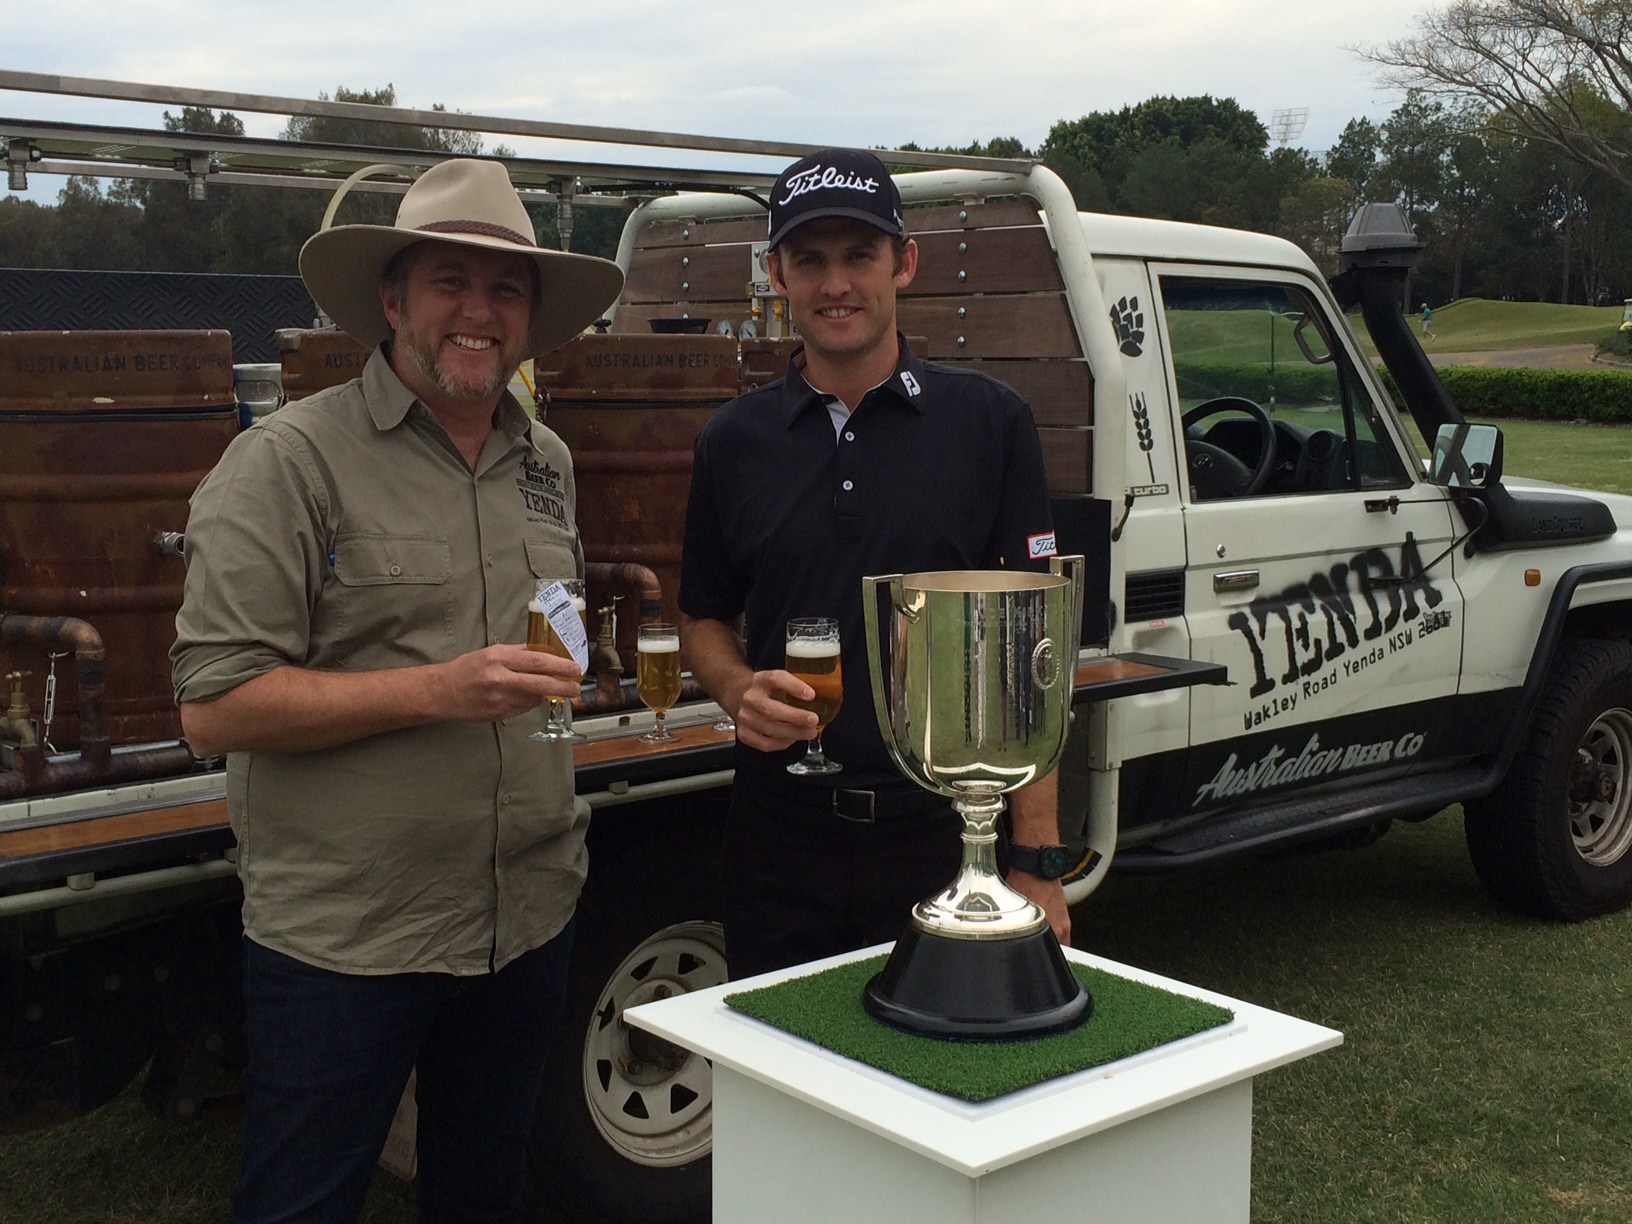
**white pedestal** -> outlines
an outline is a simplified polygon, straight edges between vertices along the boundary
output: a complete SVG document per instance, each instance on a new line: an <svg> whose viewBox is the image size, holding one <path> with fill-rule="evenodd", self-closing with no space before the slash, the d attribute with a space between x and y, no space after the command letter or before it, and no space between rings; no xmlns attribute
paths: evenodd
<svg viewBox="0 0 1632 1224"><path fill-rule="evenodd" d="M849 1060L727 1008L722 997L888 950L883 946L631 1009L629 1022L713 1059L714 1217L715 1224L931 1224L1053 1224L1064 1221L1128 1224L1247 1224L1250 1209L1251 1079L1255 1074L1342 1043L1342 1033L1070 949L1069 959L1233 1009L1235 1022L1132 1058L1067 1076L978 1105L942 1096Z"/></svg>

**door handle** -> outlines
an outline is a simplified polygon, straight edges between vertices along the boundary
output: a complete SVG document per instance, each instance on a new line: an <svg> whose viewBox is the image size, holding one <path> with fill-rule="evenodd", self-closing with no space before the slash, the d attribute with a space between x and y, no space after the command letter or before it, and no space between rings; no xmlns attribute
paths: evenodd
<svg viewBox="0 0 1632 1224"><path fill-rule="evenodd" d="M1213 586L1215 593L1227 593L1249 591L1258 588L1260 581L1259 571L1254 569L1223 572L1214 575Z"/></svg>

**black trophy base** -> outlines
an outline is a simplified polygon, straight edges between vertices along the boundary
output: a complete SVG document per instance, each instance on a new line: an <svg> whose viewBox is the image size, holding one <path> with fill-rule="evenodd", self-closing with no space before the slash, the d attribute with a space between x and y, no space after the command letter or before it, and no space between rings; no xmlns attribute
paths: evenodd
<svg viewBox="0 0 1632 1224"><path fill-rule="evenodd" d="M910 921L882 971L867 983L862 1004L869 1014L886 1025L922 1036L967 1041L1013 1041L1067 1031L1085 1022L1093 1012L1092 995L1071 972L1051 929L1001 940L956 939L925 933Z"/></svg>

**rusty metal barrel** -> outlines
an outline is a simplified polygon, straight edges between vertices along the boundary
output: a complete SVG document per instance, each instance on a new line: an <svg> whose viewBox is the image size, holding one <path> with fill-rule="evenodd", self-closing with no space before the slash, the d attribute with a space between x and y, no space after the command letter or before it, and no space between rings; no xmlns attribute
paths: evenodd
<svg viewBox="0 0 1632 1224"><path fill-rule="evenodd" d="M180 735L167 662L184 580L183 562L155 542L160 533L184 531L189 497L238 431L230 337L226 331L0 332L0 611L38 617L73 617L90 623L100 635L106 648L105 699L109 739L115 744L172 739ZM0 672L25 670L33 716L40 718L50 660L43 644L0 645ZM50 739L62 749L79 742L72 654L56 660L57 698Z"/></svg>
<svg viewBox="0 0 1632 1224"><path fill-rule="evenodd" d="M541 419L565 441L572 455L577 491L579 528L586 557L594 561L639 563L655 571L662 585L664 618L677 623L680 556L695 437L711 413L738 393L738 341L726 335L583 335L534 362L542 402ZM620 609L618 650L626 668L633 675L637 618ZM605 597L591 589L591 618Z"/></svg>
<svg viewBox="0 0 1632 1224"><path fill-rule="evenodd" d="M277 333L282 369L282 391L286 401L298 400L328 387L347 382L361 375L372 350L337 329L310 330L285 328Z"/></svg>

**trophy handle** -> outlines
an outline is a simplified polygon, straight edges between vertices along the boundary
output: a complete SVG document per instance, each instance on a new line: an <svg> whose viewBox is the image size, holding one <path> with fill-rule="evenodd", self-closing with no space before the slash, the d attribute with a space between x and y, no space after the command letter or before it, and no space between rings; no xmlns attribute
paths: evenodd
<svg viewBox="0 0 1632 1224"><path fill-rule="evenodd" d="M1070 616L1070 632L1068 648L1062 652L1068 672L1074 685L1076 665L1081 646L1081 629L1084 599L1086 562L1083 554L1054 557L1050 563L1051 574L1068 577L1072 584L1072 608Z"/></svg>
<svg viewBox="0 0 1632 1224"><path fill-rule="evenodd" d="M903 574L863 577L863 608L870 676L875 715L882 739L894 763L909 777L917 777L897 747L891 711L891 701L885 686L886 660L890 658L891 642L881 632L878 612L881 587L889 595L892 617L897 610L904 612ZM894 628L889 623L885 629Z"/></svg>

